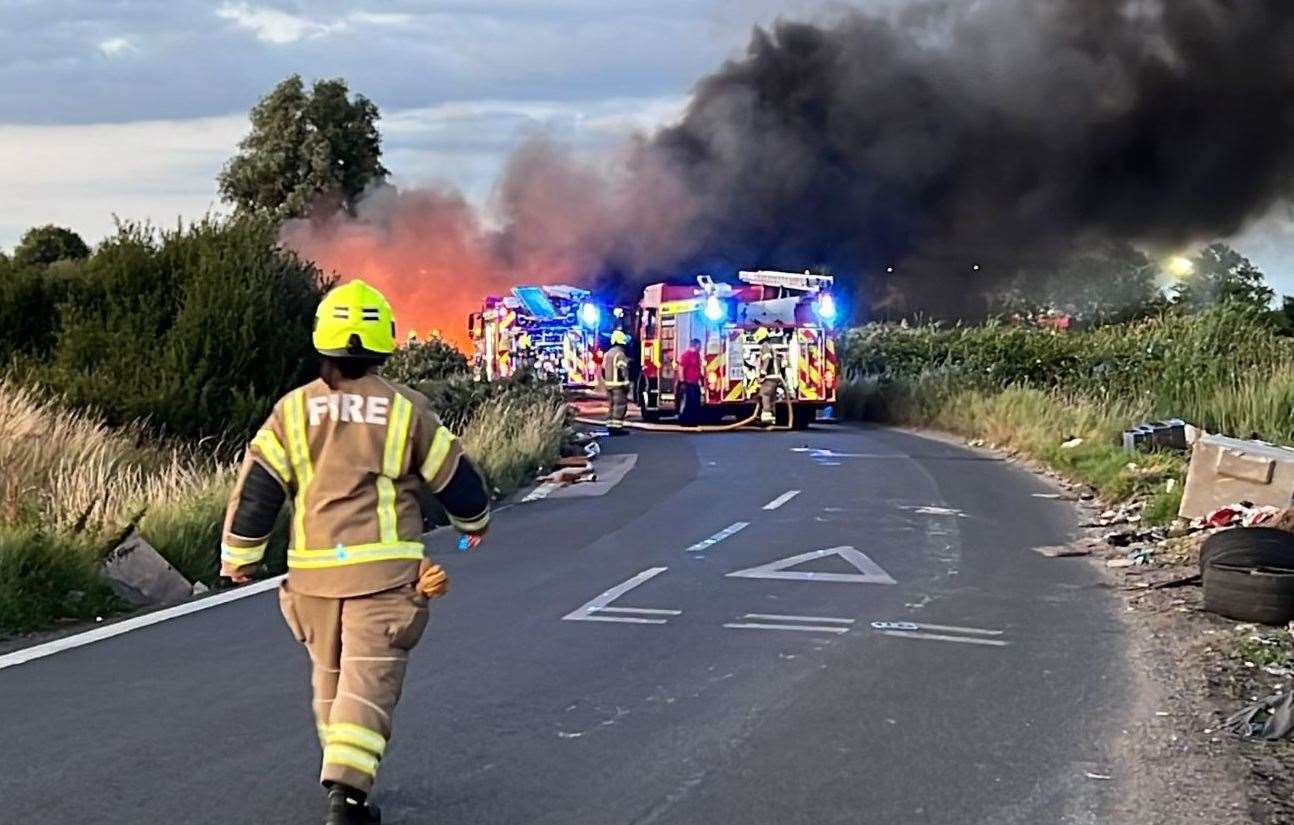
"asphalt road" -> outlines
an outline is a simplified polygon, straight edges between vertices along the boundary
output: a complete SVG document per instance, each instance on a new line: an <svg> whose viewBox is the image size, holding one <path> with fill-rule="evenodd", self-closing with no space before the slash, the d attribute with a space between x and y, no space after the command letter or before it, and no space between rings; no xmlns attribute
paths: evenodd
<svg viewBox="0 0 1294 825"><path fill-rule="evenodd" d="M605 497L537 501L500 512L488 543L470 555L437 542L453 583L414 658L377 792L391 823L713 824L870 823L1093 823L1103 821L1112 784L1086 776L1117 771L1112 748L1131 689L1116 602L1082 559L1047 560L1030 549L1066 539L1075 512L1035 478L1004 463L948 444L894 431L831 427L807 433L635 436L614 441L610 450L640 454L634 471ZM5 809L44 825L172 823L309 823L321 820L317 741L308 709L307 659L283 626L273 594L263 594L0 672L0 788ZM780 571L846 574L847 578L727 574L838 546L853 548ZM641 581L599 611L579 613L579 607L630 580ZM646 622L564 620L572 615ZM687 549L726 531L708 547Z"/></svg>

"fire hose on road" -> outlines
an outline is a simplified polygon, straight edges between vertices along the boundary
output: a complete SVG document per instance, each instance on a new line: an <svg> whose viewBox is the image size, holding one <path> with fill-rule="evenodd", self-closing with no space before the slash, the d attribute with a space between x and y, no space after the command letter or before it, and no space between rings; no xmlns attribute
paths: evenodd
<svg viewBox="0 0 1294 825"><path fill-rule="evenodd" d="M778 403L787 405L787 424L782 426L775 425L770 427L752 426L759 416L758 410L745 419L727 424L707 425L697 425L663 424L634 421L624 421L624 427L649 432L679 432L690 433L727 432L741 429L789 431L794 429L795 417L794 405L788 400L783 400ZM596 426L605 426L607 420L577 415L575 419L579 423Z"/></svg>

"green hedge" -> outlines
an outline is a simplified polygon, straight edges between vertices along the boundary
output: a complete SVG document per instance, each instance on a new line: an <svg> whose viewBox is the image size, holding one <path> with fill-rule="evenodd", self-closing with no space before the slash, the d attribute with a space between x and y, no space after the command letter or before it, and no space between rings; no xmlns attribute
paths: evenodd
<svg viewBox="0 0 1294 825"><path fill-rule="evenodd" d="M210 218L168 232L127 224L67 276L53 353L23 371L76 406L98 410L112 425L144 420L170 435L192 438L217 437L237 443L264 419L277 397L315 374L316 366L310 340L313 313L326 283L317 268L277 246L277 225L261 218L245 216L225 219Z"/></svg>
<svg viewBox="0 0 1294 825"><path fill-rule="evenodd" d="M1294 363L1294 339L1281 336L1265 313L1237 306L1225 306L1195 315L1172 313L1141 321L1067 333L1035 328L992 324L977 327L925 325L913 328L873 325L848 330L844 346L844 365L848 377L877 382L882 388L938 377L939 381L966 390L991 391L1022 387L1047 390L1100 403L1118 403L1158 417L1182 417L1210 430L1247 435L1254 431L1271 440L1294 440L1294 388L1289 370Z"/></svg>

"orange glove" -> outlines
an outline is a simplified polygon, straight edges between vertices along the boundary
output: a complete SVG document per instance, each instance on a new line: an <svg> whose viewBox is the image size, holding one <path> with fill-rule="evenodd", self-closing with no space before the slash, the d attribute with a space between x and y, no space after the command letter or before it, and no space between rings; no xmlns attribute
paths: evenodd
<svg viewBox="0 0 1294 825"><path fill-rule="evenodd" d="M446 573L439 565L431 564L421 571L416 587L420 594L429 599L436 599L446 594L448 590L448 578Z"/></svg>

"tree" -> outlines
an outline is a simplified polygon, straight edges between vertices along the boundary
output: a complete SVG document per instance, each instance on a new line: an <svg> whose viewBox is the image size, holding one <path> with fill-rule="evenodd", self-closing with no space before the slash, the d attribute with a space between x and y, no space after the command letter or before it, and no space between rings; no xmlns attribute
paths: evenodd
<svg viewBox="0 0 1294 825"><path fill-rule="evenodd" d="M81 260L89 257L90 249L79 235L70 229L53 225L30 228L22 237L14 252L12 263L15 269L36 265L48 265L64 260Z"/></svg>
<svg viewBox="0 0 1294 825"><path fill-rule="evenodd" d="M996 302L1002 309L1027 314L1052 309L1070 316L1081 323L1091 325L1120 322L1143 316L1153 311L1161 295L1155 280L1155 269L1147 255L1128 244L1117 242L1082 245L1050 267L1024 270Z"/></svg>
<svg viewBox="0 0 1294 825"><path fill-rule="evenodd" d="M122 224L69 283L54 355L38 377L74 404L97 409L114 425L143 419L173 435L190 437L215 436L231 446L263 421L278 396L309 379L318 367L309 337L315 308L328 283L314 266L277 245L278 224L262 215L242 215L209 219L161 233L145 226Z"/></svg>
<svg viewBox="0 0 1294 825"><path fill-rule="evenodd" d="M266 211L280 218L305 216L320 205L352 211L357 197L372 183L385 181L388 171L381 163L381 137L376 125L380 116L377 106L360 94L351 99L346 82L341 79L316 81L308 93L300 76L293 73L259 101L250 113L251 133L239 143L240 152L227 163L218 179L221 196L242 211Z"/></svg>
<svg viewBox="0 0 1294 825"><path fill-rule="evenodd" d="M1215 243L1206 248L1191 260L1191 269L1174 289L1174 305L1190 311L1199 311L1218 304L1238 304L1266 311L1275 297L1274 291L1268 286L1264 274L1250 261L1228 245L1221 243Z"/></svg>

